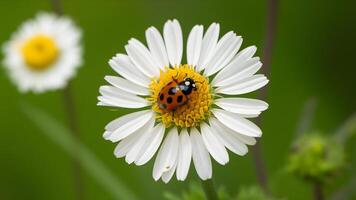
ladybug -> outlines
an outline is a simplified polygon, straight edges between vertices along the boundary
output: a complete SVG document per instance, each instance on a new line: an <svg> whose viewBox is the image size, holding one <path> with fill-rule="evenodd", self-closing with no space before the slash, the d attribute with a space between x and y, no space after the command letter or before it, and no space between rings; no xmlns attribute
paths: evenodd
<svg viewBox="0 0 356 200"><path fill-rule="evenodd" d="M189 102L189 96L192 92L197 90L195 81L191 78L185 78L183 81L179 82L175 79L172 77L173 81L169 82L166 86L163 87L158 96L158 104L161 109L174 112L177 108L186 104Z"/></svg>

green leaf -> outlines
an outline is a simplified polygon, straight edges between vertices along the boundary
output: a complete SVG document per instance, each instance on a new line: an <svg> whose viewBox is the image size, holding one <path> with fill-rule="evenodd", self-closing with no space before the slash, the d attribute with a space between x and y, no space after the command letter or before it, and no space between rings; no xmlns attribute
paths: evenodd
<svg viewBox="0 0 356 200"><path fill-rule="evenodd" d="M105 189L112 194L115 199L127 199L134 200L138 199L132 191L131 191L120 181L115 176L105 165L105 164L98 159L88 148L74 138L69 130L64 126L52 117L43 111L32 106L28 104L22 104L22 109L24 113L41 131L41 132L68 154L74 158L78 160L84 170L85 170Z"/></svg>

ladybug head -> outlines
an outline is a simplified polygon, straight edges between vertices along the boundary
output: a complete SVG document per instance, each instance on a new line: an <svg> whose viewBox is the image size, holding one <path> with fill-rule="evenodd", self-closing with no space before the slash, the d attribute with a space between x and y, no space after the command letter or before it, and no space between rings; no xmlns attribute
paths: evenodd
<svg viewBox="0 0 356 200"><path fill-rule="evenodd" d="M189 87L191 87L195 89L196 89L196 85L195 81L191 78L185 78L184 80L184 84Z"/></svg>

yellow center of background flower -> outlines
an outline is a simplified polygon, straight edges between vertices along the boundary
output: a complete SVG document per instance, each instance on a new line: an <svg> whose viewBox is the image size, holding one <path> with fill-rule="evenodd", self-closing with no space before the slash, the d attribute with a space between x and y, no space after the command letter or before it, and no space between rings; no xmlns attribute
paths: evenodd
<svg viewBox="0 0 356 200"><path fill-rule="evenodd" d="M28 67L33 70L42 70L46 69L57 60L59 54L59 50L55 42L51 37L44 35L36 35L25 42L21 48L24 60Z"/></svg>
<svg viewBox="0 0 356 200"><path fill-rule="evenodd" d="M148 98L152 104L152 108L157 114L157 120L161 122L167 126L175 125L179 127L191 127L198 126L200 122L206 119L210 114L210 108L213 99L212 94L212 89L209 84L209 80L197 72L188 65L180 65L182 66L171 68L167 68L163 71L161 71L159 78L152 80L150 87L152 94L152 96ZM191 78L195 82L197 90L192 90L191 94L187 95L188 101L184 105L178 106L175 111L171 111L161 108L158 101L159 95L163 88L167 86L170 82L174 81L173 77L178 84L187 78Z"/></svg>

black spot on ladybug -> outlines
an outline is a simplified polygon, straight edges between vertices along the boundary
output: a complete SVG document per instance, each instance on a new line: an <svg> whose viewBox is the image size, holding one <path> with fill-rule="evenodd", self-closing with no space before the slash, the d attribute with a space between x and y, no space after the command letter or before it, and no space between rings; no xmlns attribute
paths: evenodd
<svg viewBox="0 0 356 200"><path fill-rule="evenodd" d="M160 100L163 101L164 97L164 95L162 93L160 96Z"/></svg>
<svg viewBox="0 0 356 200"><path fill-rule="evenodd" d="M171 87L168 91L169 96L170 95L172 95L176 94L177 90L176 87Z"/></svg>
<svg viewBox="0 0 356 200"><path fill-rule="evenodd" d="M183 98L182 94L181 96L180 94L177 98L177 102L180 103L182 102Z"/></svg>
<svg viewBox="0 0 356 200"><path fill-rule="evenodd" d="M173 100L172 97L168 97L167 99L167 103L170 104L171 104Z"/></svg>

